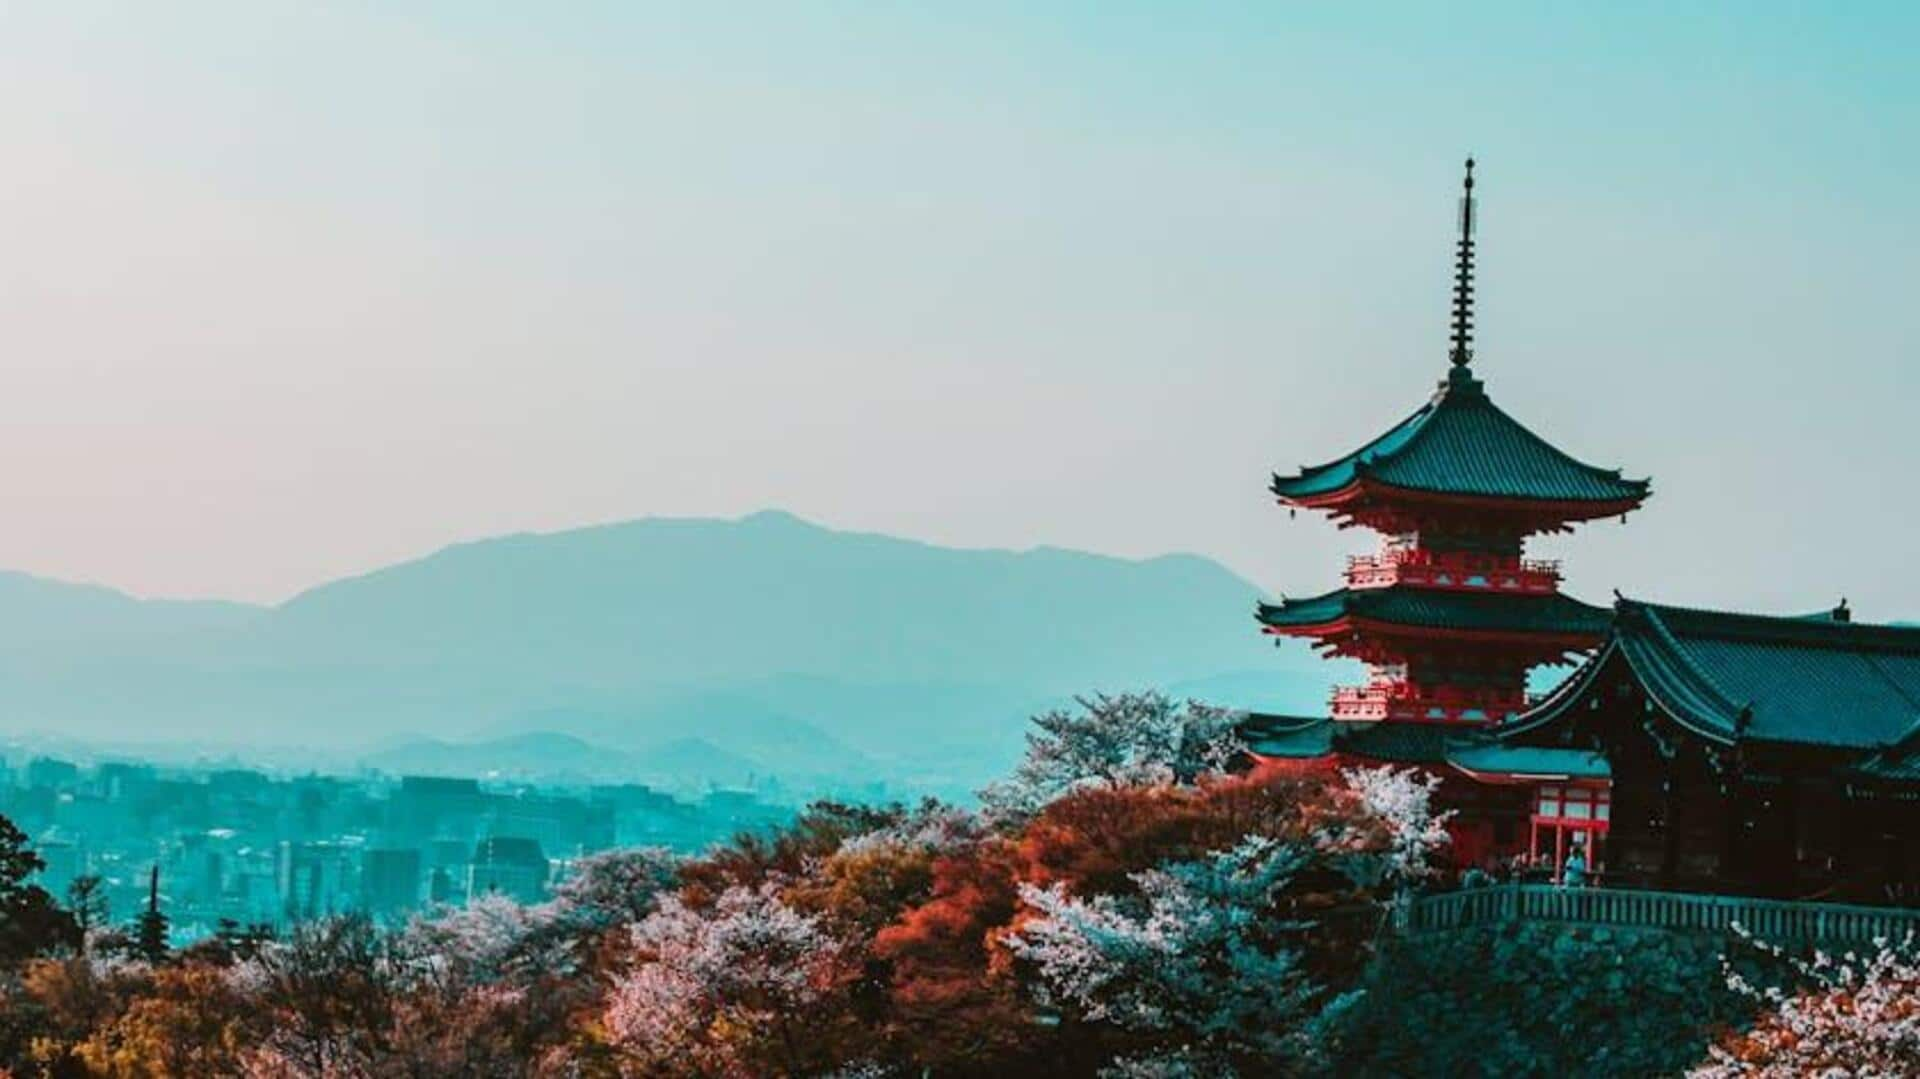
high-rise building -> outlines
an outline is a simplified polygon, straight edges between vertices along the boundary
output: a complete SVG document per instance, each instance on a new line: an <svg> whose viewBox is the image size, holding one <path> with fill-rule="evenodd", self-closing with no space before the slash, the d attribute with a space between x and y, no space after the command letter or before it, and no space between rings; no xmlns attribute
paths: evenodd
<svg viewBox="0 0 1920 1079"><path fill-rule="evenodd" d="M363 853L360 894L362 909L376 917L389 917L419 908L423 897L424 871L422 852L416 848L372 848Z"/></svg>

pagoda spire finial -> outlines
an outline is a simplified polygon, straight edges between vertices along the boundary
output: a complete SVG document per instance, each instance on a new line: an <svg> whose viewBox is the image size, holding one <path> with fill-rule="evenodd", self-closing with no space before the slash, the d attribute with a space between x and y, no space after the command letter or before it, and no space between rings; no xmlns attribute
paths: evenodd
<svg viewBox="0 0 1920 1079"><path fill-rule="evenodd" d="M1470 156L1465 163L1465 175L1459 213L1460 235L1458 242L1454 295L1450 359L1455 368L1465 368L1472 360L1473 273L1474 231L1476 223L1475 202L1473 195L1475 160Z"/></svg>

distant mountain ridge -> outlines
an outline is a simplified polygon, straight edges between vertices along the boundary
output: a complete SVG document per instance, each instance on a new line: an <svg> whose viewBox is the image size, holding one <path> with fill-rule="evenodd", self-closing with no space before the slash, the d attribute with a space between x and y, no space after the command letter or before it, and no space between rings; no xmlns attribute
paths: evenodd
<svg viewBox="0 0 1920 1079"><path fill-rule="evenodd" d="M268 608L227 601L139 599L105 586L61 581L16 571L0 571L0 645L0 649L54 647L73 642L100 645L170 636L185 631L202 631L237 627L267 612Z"/></svg>
<svg viewBox="0 0 1920 1079"><path fill-rule="evenodd" d="M933 785L998 766L1018 746L1026 712L1078 692L1228 681L1269 707L1316 707L1332 672L1302 650L1277 654L1256 631L1250 614L1259 590L1217 564L1192 554L1133 560L1056 549L962 550L867 533L839 532L773 510L734 520L660 518L471 542L310 590L275 608L136 600L107 590L2 574L0 626L0 731L48 730L85 738L158 737L170 730L198 740L341 746L402 738L474 741L550 731L629 753L693 737L728 755L789 771L918 777Z"/></svg>

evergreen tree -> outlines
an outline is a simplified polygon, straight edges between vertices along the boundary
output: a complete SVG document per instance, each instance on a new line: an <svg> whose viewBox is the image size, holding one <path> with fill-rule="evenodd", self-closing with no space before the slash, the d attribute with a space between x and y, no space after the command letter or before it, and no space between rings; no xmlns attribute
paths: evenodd
<svg viewBox="0 0 1920 1079"><path fill-rule="evenodd" d="M0 968L31 957L66 948L77 947L80 942L79 928L73 916L61 908L44 888L30 882L30 878L44 868L44 862L27 844L27 838L6 816L0 816Z"/></svg>

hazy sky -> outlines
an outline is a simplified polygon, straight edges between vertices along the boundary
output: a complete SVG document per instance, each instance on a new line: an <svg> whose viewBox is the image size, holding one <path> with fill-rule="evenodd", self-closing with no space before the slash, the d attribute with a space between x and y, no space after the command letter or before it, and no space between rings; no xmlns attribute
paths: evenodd
<svg viewBox="0 0 1920 1079"><path fill-rule="evenodd" d="M1920 208L1920 21L1912 5L1737 5L1686 16L1665 5L1455 7L1243 4L327 4L48 3L0 6L0 565L157 595L267 599L467 538L654 514L732 515L777 505L828 524L966 545L1063 545L1131 555L1190 550L1217 556L1266 587L1300 593L1332 586L1339 552L1364 540L1271 506L1266 472L1340 454L1415 408L1443 371L1453 198L1464 153L1482 160L1482 373L1498 403L1578 456L1655 479L1648 509L1562 542L1575 590L1764 609L1818 607L1845 593L1866 617L1920 617Z"/></svg>

